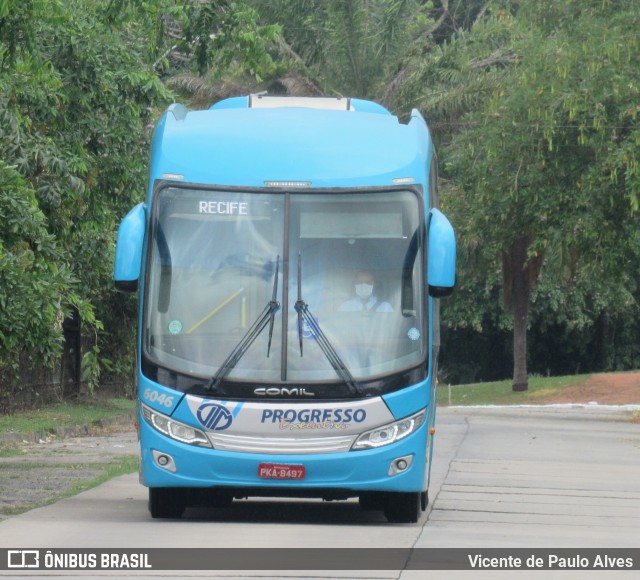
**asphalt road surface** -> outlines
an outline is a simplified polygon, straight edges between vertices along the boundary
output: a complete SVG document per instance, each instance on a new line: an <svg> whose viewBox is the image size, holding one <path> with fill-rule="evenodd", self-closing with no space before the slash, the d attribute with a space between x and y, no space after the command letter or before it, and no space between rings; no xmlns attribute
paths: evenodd
<svg viewBox="0 0 640 580"><path fill-rule="evenodd" d="M439 408L435 454L430 491L431 504L417 525L389 525L380 513L362 511L356 501L327 503L315 500L242 500L225 509L189 509L182 520L152 520L148 514L146 489L138 484L137 475L122 476L87 492L0 522L0 547L11 548L253 548L466 548L480 552L489 548L514 549L560 548L583 549L640 548L640 423L631 421L630 410L587 407L499 408ZM135 576L197 578L391 578L405 580L428 578L565 578L615 578L636 576L636 571L562 571L439 571L407 570L203 571L94 572L92 576L117 577ZM74 572L36 573L0 571L0 577L85 577L88 573Z"/></svg>

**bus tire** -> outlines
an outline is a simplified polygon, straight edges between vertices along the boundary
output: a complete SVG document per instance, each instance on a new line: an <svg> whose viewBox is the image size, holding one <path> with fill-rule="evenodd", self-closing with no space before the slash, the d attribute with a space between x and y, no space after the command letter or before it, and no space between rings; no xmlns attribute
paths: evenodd
<svg viewBox="0 0 640 580"><path fill-rule="evenodd" d="M186 508L186 497L183 491L177 488L149 488L149 501L148 506L152 518L169 518L176 519L181 518L183 513Z"/></svg>
<svg viewBox="0 0 640 580"><path fill-rule="evenodd" d="M389 492L385 498L384 507L384 514L389 523L416 523L421 513L421 492Z"/></svg>
<svg viewBox="0 0 640 580"><path fill-rule="evenodd" d="M421 492L420 497L421 495L421 509L422 511L426 511L426 509L429 503L429 499L428 490Z"/></svg>

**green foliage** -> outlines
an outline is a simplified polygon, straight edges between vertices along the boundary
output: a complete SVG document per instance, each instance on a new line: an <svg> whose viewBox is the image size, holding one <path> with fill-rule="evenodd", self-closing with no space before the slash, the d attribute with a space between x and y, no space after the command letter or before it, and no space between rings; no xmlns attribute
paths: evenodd
<svg viewBox="0 0 640 580"><path fill-rule="evenodd" d="M280 25L284 46L280 46L279 58L281 66L300 72L320 87L324 93L373 98L383 92L385 80L411 48L415 39L419 37L432 22L429 13L432 4L413 0L302 0L294 2L287 0L276 0L267 3L255 0L251 2L266 21Z"/></svg>
<svg viewBox="0 0 640 580"><path fill-rule="evenodd" d="M0 160L0 213L4 224L0 232L0 318L0 371L13 377L18 366L18 358L21 351L26 348L33 359L50 363L60 352L61 340L60 329L64 315L78 298L73 291L75 281L62 259L62 253L53 236L47 232L45 217L38 207L35 193L13 167Z"/></svg>
<svg viewBox="0 0 640 580"><path fill-rule="evenodd" d="M515 58L511 50L511 41L517 33L510 24L512 20L502 11L498 9L497 14L490 10L484 18L472 23L472 30L465 27L456 28L444 42L433 46L427 51L422 50L413 52L403 64L403 78L395 93L389 97L390 103L401 110L407 111L416 106L426 113L431 128L438 140L445 140L459 128L464 128L462 117L468 112L478 109L490 93L504 82L505 71Z"/></svg>
<svg viewBox="0 0 640 580"><path fill-rule="evenodd" d="M129 297L117 296L111 285L115 236L118 223L133 205L144 198L151 121L174 98L159 76L172 49L186 48L184 53L201 71L216 66L221 74L233 60L256 76L271 63L264 44L277 32L276 27L257 26L254 11L242 2L193 2L113 0L105 4L83 0L1 0L0 5L0 160L0 212L4 223L0 238L0 303L3 313L0 323L0 376L14 378L26 360L29 367L52 366L60 354L63 320L76 308L82 320L85 345L82 374L91 389L102 380L124 372L134 353L135 302Z"/></svg>
<svg viewBox="0 0 640 580"><path fill-rule="evenodd" d="M580 2L571 35L562 27L541 41L541 31L531 26L532 19L510 20L508 26L517 32L510 41L510 50L516 55L514 64L503 72L500 80L475 110L465 116L466 128L458 135L447 159L462 188L473 196L474 211L467 217L472 221L469 229L482 237L490 252L504 250L519 232L532 232L535 237L529 252L533 256L554 247L568 259L573 255L584 257L585 249L596 250L595 259L606 273L619 271L620 245L617 234L637 208L639 191L636 172L638 132L637 114L632 114L639 90L633 54L638 53L638 39L634 32L638 24L639 10L635 8L586 11ZM546 8L536 2L533 16Z"/></svg>
<svg viewBox="0 0 640 580"><path fill-rule="evenodd" d="M15 367L20 351L26 352L33 364L51 365L59 351L63 319L73 307L77 308L89 333L98 333L113 313L101 311L100 306L105 295L110 292L114 233L118 219L142 194L145 176L144 159L139 155L147 140L146 124L156 103L169 100L170 96L153 71L141 61L126 38L100 20L98 12L86 9L91 5L80 1L61 3L44 1L20 4L25 14L42 18L25 20L14 10L17 32L3 48L11 55L0 71L0 116L3 120L0 136L0 153L25 179L19 193L32 205L31 215L24 206L12 216L11 227L32 237L27 218L37 215L42 238L37 244L26 237L22 247L11 241L10 250L25 263L31 245L36 246L43 257L24 270L31 276L29 288L16 296L17 285L4 282L1 289L14 295L12 316L2 330L14 351L2 351L2 364ZM43 325L39 333L28 330L37 323ZM29 36L19 33L28 24ZM24 195L25 188L32 192L28 198ZM37 38L37 43L31 43L28 38Z"/></svg>
<svg viewBox="0 0 640 580"><path fill-rule="evenodd" d="M210 0L206 1L188 0L110 0L106 5L103 13L107 19L117 25L129 27L132 35L136 29L146 33L147 43L141 46L156 70L172 74L186 67L203 76L210 71L219 79L232 68L238 67L257 78L269 71L273 65L267 46L277 39L279 28L275 25L261 25L258 21L258 14L247 2L230 0Z"/></svg>
<svg viewBox="0 0 640 580"><path fill-rule="evenodd" d="M444 316L451 326L468 327L470 319L486 323L491 308L482 297L488 288L491 294L500 286L500 262L518 236L528 236L528 268L533 266L532 283L533 351L540 366L554 357L548 343L573 354L587 366L597 360L607 368L620 368L621 360L603 345L612 338L610 323L637 314L638 294L635 271L627 266L638 259L638 132L637 105L640 87L637 80L638 29L640 9L634 2L543 2L522 4L512 13L498 10L488 13L486 21L441 49L437 60L418 72L436 71L444 59L448 70L458 71L438 80L427 93L443 95L424 104L436 119L451 123L456 133L441 151L447 177L456 182L445 199L462 240L461 287L474 302L460 295ZM616 344L626 351L627 364L638 365L638 356L621 340ZM574 371L580 364L566 355L563 371ZM637 336L638 328L624 322L625 336ZM586 339L600 344L596 348L580 343ZM609 331L598 330L606 319ZM497 326L490 321L484 332Z"/></svg>
<svg viewBox="0 0 640 580"><path fill-rule="evenodd" d="M224 2L195 3L188 7L187 13L186 40L193 48L194 60L201 75L212 68L219 79L229 69L232 62L258 79L273 66L266 44L274 40L278 33L278 26L257 26L258 13L244 2Z"/></svg>

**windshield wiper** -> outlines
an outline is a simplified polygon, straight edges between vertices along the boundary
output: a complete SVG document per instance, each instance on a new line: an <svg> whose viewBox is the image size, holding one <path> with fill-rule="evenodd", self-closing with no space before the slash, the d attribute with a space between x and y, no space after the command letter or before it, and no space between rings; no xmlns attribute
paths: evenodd
<svg viewBox="0 0 640 580"><path fill-rule="evenodd" d="M275 314L280 307L280 303L276 300L278 287L279 263L279 255L276 261L276 266L273 285L272 298L241 340L231 352L222 364L217 372L208 382L205 386L205 390L212 391L217 389L224 378L230 373L264 329L269 324L269 333L267 355L269 358L272 339Z"/></svg>
<svg viewBox="0 0 640 580"><path fill-rule="evenodd" d="M295 304L295 309L298 315L297 327L298 333L300 351L300 355L303 356L303 321L309 327L319 346L325 356L339 377L342 379L352 392L358 395L362 395L362 389L353 376L319 326L317 321L310 312L308 305L302 298L301 288L302 272L301 254L298 255L298 298Z"/></svg>

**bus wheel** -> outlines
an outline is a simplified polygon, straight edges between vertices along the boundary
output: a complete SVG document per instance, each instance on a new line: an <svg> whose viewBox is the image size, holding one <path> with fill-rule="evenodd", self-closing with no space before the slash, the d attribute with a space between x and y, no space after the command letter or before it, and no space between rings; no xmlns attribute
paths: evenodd
<svg viewBox="0 0 640 580"><path fill-rule="evenodd" d="M420 497L421 495L421 509L422 511L426 511L426 509L429 503L429 499L428 490L427 491L421 492Z"/></svg>
<svg viewBox="0 0 640 580"><path fill-rule="evenodd" d="M149 488L149 509L152 518L180 518L186 508L186 497L183 491L177 488Z"/></svg>
<svg viewBox="0 0 640 580"><path fill-rule="evenodd" d="M384 504L384 515L390 523L417 523L421 512L421 492L389 492L386 496Z"/></svg>

